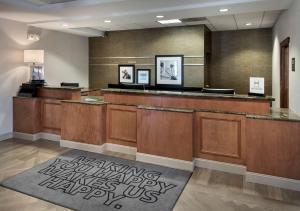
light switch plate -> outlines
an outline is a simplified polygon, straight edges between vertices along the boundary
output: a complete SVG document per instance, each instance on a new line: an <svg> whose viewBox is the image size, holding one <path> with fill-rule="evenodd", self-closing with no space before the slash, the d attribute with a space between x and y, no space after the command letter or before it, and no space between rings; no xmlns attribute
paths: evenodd
<svg viewBox="0 0 300 211"><path fill-rule="evenodd" d="M296 58L292 58L292 71L295 72L296 65L295 67L296 64L294 63L296 62L295 59Z"/></svg>

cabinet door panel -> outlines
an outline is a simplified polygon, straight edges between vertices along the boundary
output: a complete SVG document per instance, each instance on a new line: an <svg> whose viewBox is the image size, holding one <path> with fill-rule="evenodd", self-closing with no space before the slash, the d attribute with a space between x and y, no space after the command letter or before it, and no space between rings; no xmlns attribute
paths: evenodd
<svg viewBox="0 0 300 211"><path fill-rule="evenodd" d="M109 105L108 107L107 114L107 138L108 142L119 144L121 144L131 146L136 146L137 132L137 114L136 107L132 106Z"/></svg>
<svg viewBox="0 0 300 211"><path fill-rule="evenodd" d="M300 123L298 122L262 120L258 119L247 119L247 171L281 177L300 180Z"/></svg>
<svg viewBox="0 0 300 211"><path fill-rule="evenodd" d="M41 114L41 100L37 98L24 98L14 97L13 100L13 131L22 133L35 134L41 132L41 120L40 122Z"/></svg>
<svg viewBox="0 0 300 211"><path fill-rule="evenodd" d="M43 131L57 134L60 134L61 126L61 102L57 100L44 100L42 104L42 121Z"/></svg>
<svg viewBox="0 0 300 211"><path fill-rule="evenodd" d="M244 163L245 159L245 117L241 115L222 114L212 113L198 112L196 115L196 138L195 142L196 148L196 156L199 157L221 161L225 162L236 163Z"/></svg>
<svg viewBox="0 0 300 211"><path fill-rule="evenodd" d="M63 112L62 123L62 128L61 135L63 140L73 141L88 144L98 145L102 145L105 141L105 132L106 105L91 105L87 104L73 103L63 102L62 105Z"/></svg>
<svg viewBox="0 0 300 211"><path fill-rule="evenodd" d="M150 110L138 109L138 152L148 154L172 158L181 160L192 161L193 157L193 151L192 147L193 137L193 113L188 113L174 112L164 111Z"/></svg>

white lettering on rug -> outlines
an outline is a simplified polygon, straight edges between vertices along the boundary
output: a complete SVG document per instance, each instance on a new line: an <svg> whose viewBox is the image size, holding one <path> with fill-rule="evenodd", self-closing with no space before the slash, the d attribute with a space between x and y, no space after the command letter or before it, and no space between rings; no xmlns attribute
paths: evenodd
<svg viewBox="0 0 300 211"><path fill-rule="evenodd" d="M133 199L138 200L143 203L155 203L161 195L176 187L176 184L168 184L161 179L162 173L155 171L151 171L134 166L130 166L104 160L91 159L84 156L80 156L70 161L57 159L51 164L37 173L47 176L47 179L39 183L40 186L53 190L61 191L72 196L79 195L85 200L96 199L101 200L103 205L112 207L116 209L122 209L122 205L120 203L122 199Z"/></svg>

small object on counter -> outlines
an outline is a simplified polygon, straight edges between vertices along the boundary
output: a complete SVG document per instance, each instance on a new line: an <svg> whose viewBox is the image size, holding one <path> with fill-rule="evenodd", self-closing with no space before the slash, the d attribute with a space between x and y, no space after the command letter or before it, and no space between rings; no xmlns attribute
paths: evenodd
<svg viewBox="0 0 300 211"><path fill-rule="evenodd" d="M85 98L84 101L89 102L95 102L100 101L98 99L90 98Z"/></svg>
<svg viewBox="0 0 300 211"><path fill-rule="evenodd" d="M23 83L20 87L20 89L18 93L18 96L21 97L36 97L37 93L37 89L38 87L42 87L44 85L40 83Z"/></svg>
<svg viewBox="0 0 300 211"><path fill-rule="evenodd" d="M79 83L70 83L62 82L61 85L61 87L79 87Z"/></svg>
<svg viewBox="0 0 300 211"><path fill-rule="evenodd" d="M207 88L203 88L202 91L202 93L218 94L228 94L233 95L235 94L235 90L233 89L221 89Z"/></svg>

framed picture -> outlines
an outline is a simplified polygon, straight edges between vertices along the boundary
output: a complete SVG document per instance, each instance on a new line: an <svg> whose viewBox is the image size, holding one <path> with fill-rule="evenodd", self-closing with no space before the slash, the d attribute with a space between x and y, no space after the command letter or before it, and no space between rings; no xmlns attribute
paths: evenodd
<svg viewBox="0 0 300 211"><path fill-rule="evenodd" d="M119 84L127 83L131 83L130 84L135 82L135 65L119 65L118 68L118 74Z"/></svg>
<svg viewBox="0 0 300 211"><path fill-rule="evenodd" d="M137 84L139 84L150 85L151 75L150 69L137 69Z"/></svg>
<svg viewBox="0 0 300 211"><path fill-rule="evenodd" d="M155 82L157 86L176 86L180 87L183 86L184 76L184 56L182 55L157 55L155 58Z"/></svg>

